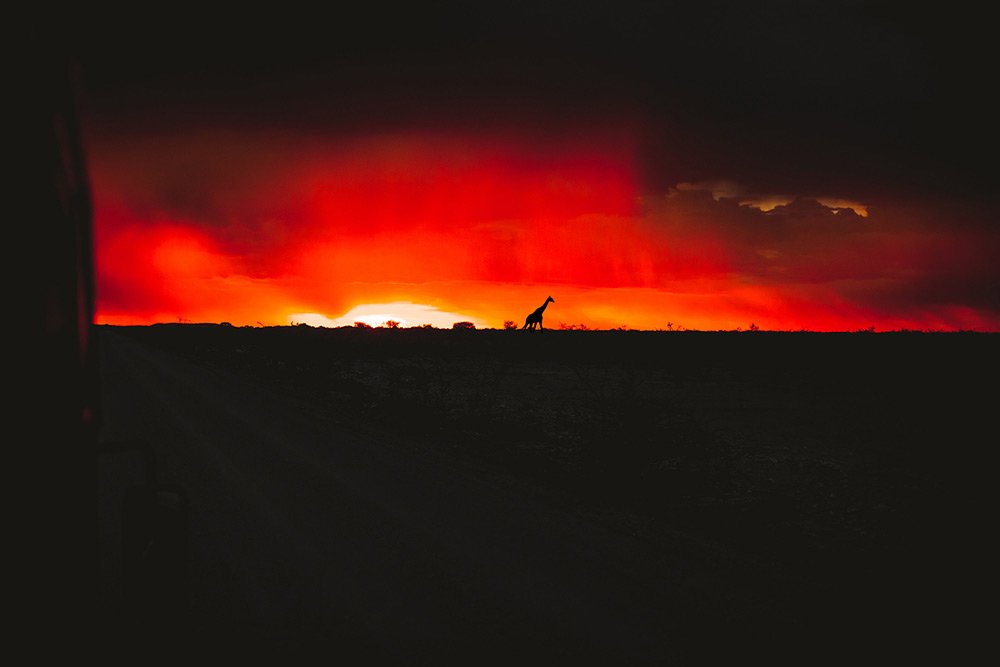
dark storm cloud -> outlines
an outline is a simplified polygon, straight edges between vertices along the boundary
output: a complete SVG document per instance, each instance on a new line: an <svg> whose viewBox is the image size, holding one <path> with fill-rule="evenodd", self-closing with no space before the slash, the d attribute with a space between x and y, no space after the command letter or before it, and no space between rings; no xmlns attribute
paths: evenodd
<svg viewBox="0 0 1000 667"><path fill-rule="evenodd" d="M645 131L643 159L648 191L662 192L677 182L729 177L758 190L842 189L855 196L929 188L971 196L988 196L983 173L998 138L986 104L990 48L982 17L960 11L961 4L933 12L890 2L799 2L755 3L516 3L490 9L468 3L424 3L406 8L384 3L319 12L301 9L218 11L175 6L151 19L141 15L87 15L80 36L91 124L98 132L143 132L164 128L247 125L349 133L423 125L478 127L507 123L557 126L562 118L630 121Z"/></svg>
<svg viewBox="0 0 1000 667"><path fill-rule="evenodd" d="M948 313L964 313L966 326L993 328L1000 319L1000 287L994 276L1000 245L1000 230L984 230L967 221L971 208L948 201L931 201L884 203L871 207L866 218L849 209L835 209L803 196L767 211L740 204L740 197L716 197L707 189L676 189L670 196L645 202L645 220L659 241L655 262L661 278L667 281L692 275L728 276L734 283L787 288L794 286L826 289L828 300L832 295L859 308L917 322L947 321L950 326L961 326L962 318L950 320Z"/></svg>

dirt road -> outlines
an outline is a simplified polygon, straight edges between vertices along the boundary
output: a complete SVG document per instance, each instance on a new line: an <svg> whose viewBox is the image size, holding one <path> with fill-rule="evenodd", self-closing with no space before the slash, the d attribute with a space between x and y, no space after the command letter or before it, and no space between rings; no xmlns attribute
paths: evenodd
<svg viewBox="0 0 1000 667"><path fill-rule="evenodd" d="M201 367L108 330L102 332L103 441L143 443L155 452L159 482L181 485L190 503L190 607L175 620L168 643L285 654L308 650L408 663L443 659L596 658L632 663L709 655L741 645L750 635L763 638L751 619L761 617L753 602L702 547L680 535L668 546L642 539L620 516L578 510L543 488L396 443L361 438L310 415L300 404L215 370ZM104 454L102 465L106 597L112 607L117 603L118 537L116 529L123 490L136 477L138 465L127 453Z"/></svg>

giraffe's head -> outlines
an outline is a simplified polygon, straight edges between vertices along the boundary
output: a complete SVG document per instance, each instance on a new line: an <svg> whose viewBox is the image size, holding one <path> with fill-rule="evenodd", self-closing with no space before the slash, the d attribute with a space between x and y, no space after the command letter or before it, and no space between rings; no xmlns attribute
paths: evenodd
<svg viewBox="0 0 1000 667"><path fill-rule="evenodd" d="M546 303L553 302L553 304L555 300L550 296L548 296L546 300Z"/></svg>

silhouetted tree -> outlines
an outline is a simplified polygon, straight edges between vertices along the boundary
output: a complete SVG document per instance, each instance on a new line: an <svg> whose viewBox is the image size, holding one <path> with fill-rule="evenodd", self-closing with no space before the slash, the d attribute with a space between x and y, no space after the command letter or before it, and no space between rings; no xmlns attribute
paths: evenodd
<svg viewBox="0 0 1000 667"><path fill-rule="evenodd" d="M353 324L355 328L364 329L372 329L373 327L365 322L357 321Z"/></svg>
<svg viewBox="0 0 1000 667"><path fill-rule="evenodd" d="M385 322L385 327L391 329L397 329L400 327L400 323L397 321L393 320L389 320Z"/></svg>
<svg viewBox="0 0 1000 667"><path fill-rule="evenodd" d="M517 324L513 321L509 320L505 320L503 324L504 330L515 330L518 328Z"/></svg>
<svg viewBox="0 0 1000 667"><path fill-rule="evenodd" d="M473 322L467 321L460 321L453 324L452 328L456 330L472 330L476 328Z"/></svg>

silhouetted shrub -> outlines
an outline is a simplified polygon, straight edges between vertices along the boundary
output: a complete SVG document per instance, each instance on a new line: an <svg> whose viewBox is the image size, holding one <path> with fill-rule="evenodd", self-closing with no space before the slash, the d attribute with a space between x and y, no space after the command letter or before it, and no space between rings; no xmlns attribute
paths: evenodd
<svg viewBox="0 0 1000 667"><path fill-rule="evenodd" d="M364 322L356 321L353 326L356 328L363 329L370 329L374 328L370 325Z"/></svg>
<svg viewBox="0 0 1000 667"><path fill-rule="evenodd" d="M505 320L503 324L504 330L514 330L518 328L517 324L511 320Z"/></svg>
<svg viewBox="0 0 1000 667"><path fill-rule="evenodd" d="M476 328L473 322L465 321L460 321L453 324L452 328L456 330L472 330Z"/></svg>
<svg viewBox="0 0 1000 667"><path fill-rule="evenodd" d="M385 327L391 329L397 329L400 327L400 323L397 321L393 320L389 320L385 322Z"/></svg>

